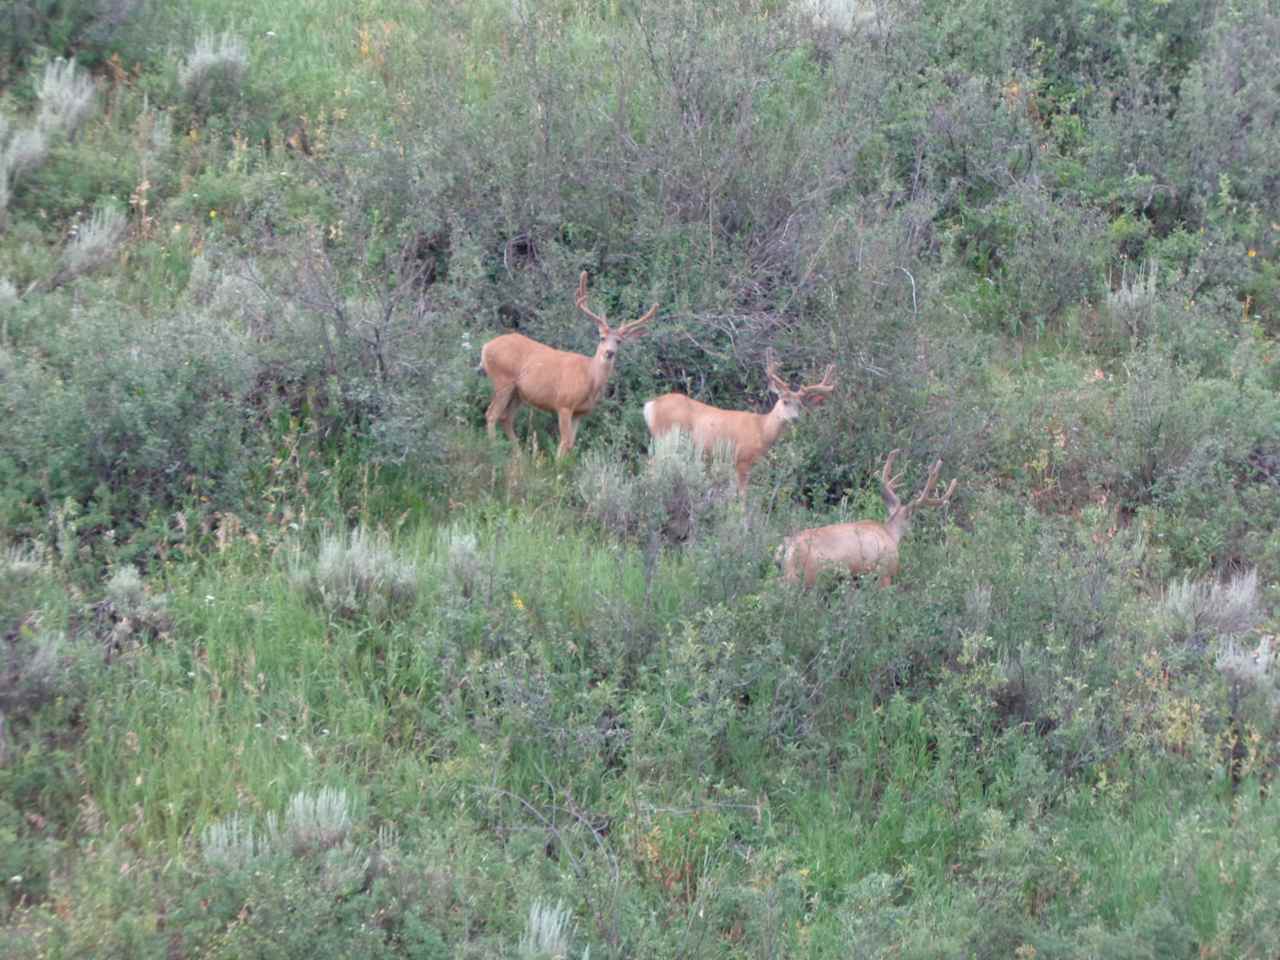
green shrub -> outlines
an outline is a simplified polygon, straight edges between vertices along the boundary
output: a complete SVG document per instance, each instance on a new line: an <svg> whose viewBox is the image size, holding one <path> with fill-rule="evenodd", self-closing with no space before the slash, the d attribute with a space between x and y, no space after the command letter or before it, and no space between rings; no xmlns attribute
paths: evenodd
<svg viewBox="0 0 1280 960"><path fill-rule="evenodd" d="M1052 195L1042 184L1030 179L1019 183L987 207L966 209L951 236L951 250L978 278L962 296L984 324L1017 337L1028 333L1038 336L1057 328L1065 312L1098 296L1107 258L1106 232L1100 216L1092 209Z"/></svg>
<svg viewBox="0 0 1280 960"><path fill-rule="evenodd" d="M50 334L40 355L27 354L0 384L6 406L12 413L0 428L0 474L8 491L5 511L11 525L31 536L45 517L69 500L79 504L85 532L114 530L122 544L152 509L167 507L194 493L224 507L237 507L259 438L245 430L253 412L248 403L257 366L244 337L207 313L157 319L121 318L113 309L95 308L76 312ZM99 541L94 550L110 545Z"/></svg>
<svg viewBox="0 0 1280 960"><path fill-rule="evenodd" d="M91 66L106 59L109 52L123 41L128 24L145 7L141 0L65 0L59 3L48 0L16 0L4 16L5 28L0 46L0 82L7 86L20 74L20 70L44 50L63 56L78 55Z"/></svg>

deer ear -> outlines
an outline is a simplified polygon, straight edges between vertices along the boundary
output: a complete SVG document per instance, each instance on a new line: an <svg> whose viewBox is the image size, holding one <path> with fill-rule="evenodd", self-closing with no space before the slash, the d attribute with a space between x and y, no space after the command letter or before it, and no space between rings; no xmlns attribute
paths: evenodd
<svg viewBox="0 0 1280 960"><path fill-rule="evenodd" d="M827 397L822 394L815 394L811 393L805 397L804 401L805 405L812 408L821 407L826 403Z"/></svg>

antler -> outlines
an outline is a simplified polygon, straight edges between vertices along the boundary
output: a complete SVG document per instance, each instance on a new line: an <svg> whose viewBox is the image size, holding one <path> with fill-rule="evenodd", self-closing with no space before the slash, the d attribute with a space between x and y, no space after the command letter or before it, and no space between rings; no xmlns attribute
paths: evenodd
<svg viewBox="0 0 1280 960"><path fill-rule="evenodd" d="M581 271L580 280L575 300L576 307L596 322L602 337L610 334L610 327L605 317L596 314L587 307L587 283L588 275L587 271Z"/></svg>
<svg viewBox="0 0 1280 960"><path fill-rule="evenodd" d="M789 384L778 375L776 359L773 352L772 347L766 351L766 376L771 389L780 395L789 391Z"/></svg>
<svg viewBox="0 0 1280 960"><path fill-rule="evenodd" d="M637 338L648 332L644 327L654 318L659 305L658 303L654 303L646 314L635 320L624 324L616 331L621 339Z"/></svg>
<svg viewBox="0 0 1280 960"><path fill-rule="evenodd" d="M948 504L956 488L958 478L953 478L945 493L942 497L934 497L930 496L937 481L942 464L942 460L938 459L930 469L925 486L918 496L914 499L914 505L935 506L943 506Z"/></svg>
<svg viewBox="0 0 1280 960"><path fill-rule="evenodd" d="M888 455L883 468L881 478L882 496L891 515L900 505L900 501L893 488L896 483L900 480L902 475L892 476L892 465L900 450L896 448Z"/></svg>
<svg viewBox="0 0 1280 960"><path fill-rule="evenodd" d="M800 392L805 403L814 406L822 405L834 390L836 385L834 378L835 364L829 364L826 368L822 378L819 382L801 387Z"/></svg>

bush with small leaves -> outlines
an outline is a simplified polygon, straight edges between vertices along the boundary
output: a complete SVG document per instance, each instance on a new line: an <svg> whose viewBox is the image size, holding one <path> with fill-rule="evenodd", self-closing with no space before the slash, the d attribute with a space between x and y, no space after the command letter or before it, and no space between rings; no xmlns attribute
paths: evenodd
<svg viewBox="0 0 1280 960"><path fill-rule="evenodd" d="M353 824L351 799L344 790L326 787L314 793L299 791L291 796L282 819L274 812L267 815L264 826L259 830L254 821L236 812L206 827L202 833L201 846L206 862L225 868L240 868L264 856L288 856L297 859L306 859L330 850L346 848Z"/></svg>
<svg viewBox="0 0 1280 960"><path fill-rule="evenodd" d="M1251 570L1225 581L1182 579L1169 584L1155 612L1159 628L1172 643L1187 647L1194 651L1202 651L1214 640L1232 638L1251 631L1264 617L1258 593L1258 575L1256 570Z"/></svg>
<svg viewBox="0 0 1280 960"><path fill-rule="evenodd" d="M732 451L721 447L706 457L685 432L673 431L653 441L649 461L633 476L620 462L615 451L593 451L585 455L575 483L584 502L586 514L616 534L646 539L655 535L674 543L696 538L734 494L734 474Z"/></svg>
<svg viewBox="0 0 1280 960"><path fill-rule="evenodd" d="M78 56L92 66L106 59L124 38L126 29L136 14L145 9L145 0L62 0L56 4L43 0L10 0L4 15L5 29L0 32L0 86L6 86L43 51L76 50Z"/></svg>
<svg viewBox="0 0 1280 960"><path fill-rule="evenodd" d="M79 225L73 237L64 250L59 270L51 285L60 285L104 266L120 253L120 243L126 231L127 219L124 213L112 206L100 206L94 212L88 222Z"/></svg>
<svg viewBox="0 0 1280 960"><path fill-rule="evenodd" d="M375 620L392 618L410 609L416 603L419 587L416 563L397 557L385 532L372 532L357 526L347 535L327 534L322 541L315 559L304 559L300 553L295 555L291 567L291 580L309 599L333 616L349 619L363 614Z"/></svg>
<svg viewBox="0 0 1280 960"><path fill-rule="evenodd" d="M38 624L25 621L0 639L0 722L28 721L45 705L55 700L68 697L84 679L83 673L85 648L72 645L63 633L41 629ZM4 748L4 737L9 731L0 733L0 753Z"/></svg>
<svg viewBox="0 0 1280 960"><path fill-rule="evenodd" d="M17 352L0 361L6 372L0 379L0 402L10 413L0 423L0 511L16 536L35 536L53 511L74 500L82 510L92 503L95 518L84 526L116 531L115 544L125 544L155 507L167 508L192 492L194 483L213 509L240 509L243 483L260 449L271 440L260 430L245 429L257 414L249 402L259 367L245 332L199 308L167 316L123 315L105 299L59 317L55 333L45 339L42 350ZM112 539L99 536L83 544L101 559L112 550ZM74 544L66 557L78 556Z"/></svg>
<svg viewBox="0 0 1280 960"><path fill-rule="evenodd" d="M477 594L491 568L490 560L481 554L477 535L469 529L457 524L442 528L439 535L437 561L442 567L443 579L452 585L465 600Z"/></svg>
<svg viewBox="0 0 1280 960"><path fill-rule="evenodd" d="M36 94L40 104L37 120L37 127L45 133L56 134L70 138L74 135L93 108L95 89L92 79L78 68L74 58L70 60L55 60L48 63L41 78L36 84Z"/></svg>
<svg viewBox="0 0 1280 960"><path fill-rule="evenodd" d="M570 911L560 903L553 904L535 899L530 905L526 928L519 944L519 960L558 960L569 957L570 944L574 930Z"/></svg>
<svg viewBox="0 0 1280 960"><path fill-rule="evenodd" d="M197 109L208 110L220 99L230 99L238 95L248 68L248 51L243 41L229 31L216 36L210 33L200 35L178 71L178 82L184 94Z"/></svg>

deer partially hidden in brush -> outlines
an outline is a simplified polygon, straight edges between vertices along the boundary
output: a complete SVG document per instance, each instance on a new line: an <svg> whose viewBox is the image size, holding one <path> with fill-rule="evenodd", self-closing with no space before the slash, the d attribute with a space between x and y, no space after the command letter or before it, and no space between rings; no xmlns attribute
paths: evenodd
<svg viewBox="0 0 1280 960"><path fill-rule="evenodd" d="M578 421L596 406L613 371L617 352L622 343L642 336L659 307L656 303L639 319L614 327L587 307L587 271L582 271L576 297L576 307L596 322L600 339L593 357L551 348L518 333L503 334L487 342L481 350L481 367L494 384L494 393L485 415L488 435L492 439L499 421L512 444L518 442L512 424L521 403L558 415L560 436L557 456L562 456L573 447Z"/></svg>
<svg viewBox="0 0 1280 960"><path fill-rule="evenodd" d="M942 497L932 496L943 462L938 459L930 469L923 489L914 499L902 504L893 487L902 476L892 477L892 464L900 451L896 449L886 458L881 477L882 494L889 512L888 520L882 522L866 520L807 529L787 538L778 551L782 564L784 581L793 582L803 579L805 587L811 586L820 570L827 568L844 568L854 575L877 574L880 587L888 587L899 570L899 544L907 532L914 512L921 506L946 506L956 489L957 480L953 479Z"/></svg>
<svg viewBox="0 0 1280 960"><path fill-rule="evenodd" d="M732 446L739 491L745 493L750 472L754 464L776 441L789 423L800 417L805 408L822 405L835 388L834 364L828 365L821 381L792 390L778 374L775 362L771 354L766 361L766 374L770 388L779 398L767 414L722 409L692 399L681 393L669 393L651 400L644 405L644 417L652 437L656 439L675 429L689 433L696 447L710 452L721 443Z"/></svg>

